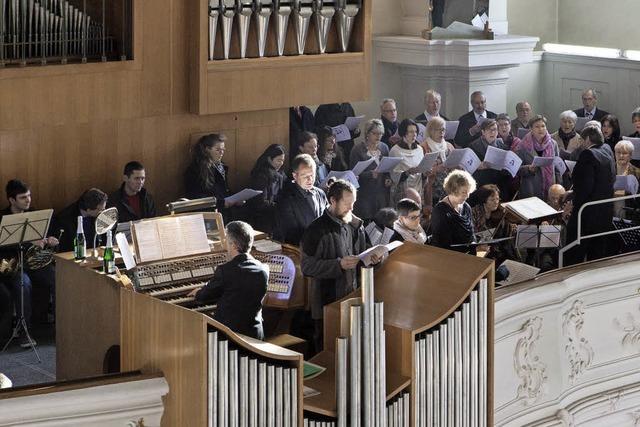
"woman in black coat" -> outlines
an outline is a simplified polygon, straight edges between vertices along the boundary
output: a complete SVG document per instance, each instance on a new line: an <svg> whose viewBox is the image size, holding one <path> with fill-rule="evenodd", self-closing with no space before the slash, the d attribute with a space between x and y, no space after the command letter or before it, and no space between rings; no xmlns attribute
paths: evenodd
<svg viewBox="0 0 640 427"><path fill-rule="evenodd" d="M604 143L610 147L612 152L615 152L615 146L621 139L621 131L618 118L611 114L609 114L602 118L601 122L602 126L602 131L604 138Z"/></svg>
<svg viewBox="0 0 640 427"><path fill-rule="evenodd" d="M257 160L255 165L251 172L251 188L263 192L261 196L255 197L248 201L248 206L251 213L252 223L255 229L271 234L275 225L275 217L276 213L275 208L276 199L284 184L285 176L282 169L285 159L285 148L279 144L271 144Z"/></svg>
<svg viewBox="0 0 640 427"><path fill-rule="evenodd" d="M228 167L222 163L222 158L225 152L225 147L226 137L222 134L210 134L201 137L192 150L192 159L185 173L185 183L187 198L194 199L208 197L215 197L217 201L217 209L225 218L225 223L230 219L228 218L230 205L225 200L230 194L227 178L228 174Z"/></svg>
<svg viewBox="0 0 640 427"><path fill-rule="evenodd" d="M468 172L461 170L454 170L445 177L444 188L447 195L433 209L431 219L432 245L446 249L467 253L475 254L475 246L452 246L474 242L474 227L471 207L466 201L471 193L475 191L476 183L474 179Z"/></svg>

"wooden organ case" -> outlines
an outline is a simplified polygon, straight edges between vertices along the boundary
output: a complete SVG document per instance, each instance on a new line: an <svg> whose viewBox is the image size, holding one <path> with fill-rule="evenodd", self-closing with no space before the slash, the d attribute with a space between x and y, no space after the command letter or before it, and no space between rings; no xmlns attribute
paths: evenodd
<svg viewBox="0 0 640 427"><path fill-rule="evenodd" d="M371 369L370 383L386 385L386 408L367 415L366 404L359 405L362 412L358 425L367 425L362 420L371 419L374 426L493 426L493 300L494 272L493 261L428 246L406 243L393 251L383 265L375 270L374 289L375 300L384 303L383 325L374 330L384 329L385 368L380 374ZM341 342L354 336L353 306L362 307L366 313L365 292L358 290L339 301L324 307L324 350L310 360L328 369L304 384L321 393L304 399L305 425L316 426L354 425L340 418L340 400L337 396L343 374L339 366ZM361 387L354 396L352 388L347 400L365 401ZM374 347L374 343L364 342L361 354ZM366 332L356 332L357 340L365 340ZM351 360L347 374L351 382Z"/></svg>
<svg viewBox="0 0 640 427"><path fill-rule="evenodd" d="M344 343L352 328L349 309L358 301L359 291L325 307L325 349L311 360L327 370L303 384L321 393L303 399L302 356L289 350L240 336L202 313L144 293L124 288L113 278L74 262L71 254L60 254L57 260L57 372L59 379L74 379L103 373L106 353L119 344L121 369L164 374L170 386L162 426L234 425L240 415L252 425L272 413L278 425L338 426L337 378L345 378L351 373L336 366L337 343ZM448 425L491 426L493 414L493 321L493 267L491 261L426 246L404 243L375 272L374 300L383 302L384 365L386 416L397 426L429 426ZM167 284L153 288L157 291L180 284ZM222 422L208 425L209 415ZM212 263L220 254L206 254ZM237 397L226 401L221 397L230 395ZM216 388L209 387L217 376Z"/></svg>
<svg viewBox="0 0 640 427"><path fill-rule="evenodd" d="M212 277L217 266L227 261L225 252L213 252L191 256L140 264L127 273L134 285L133 289L124 288L119 281L98 271L99 263L76 262L71 253L57 255L56 288L58 302L56 332L58 379L75 379L109 372L109 358L119 361L119 370L126 371L135 366L146 373L162 372L170 385L162 426L182 426L229 425L238 420L254 426L263 425L271 417L291 426L302 425L302 355L278 346L238 335L209 316L215 312L215 304L199 304L187 295L192 289L202 286ZM251 252L257 259L268 265L270 272L264 306L285 310L304 295L302 277L289 255L298 260L296 249L284 246L281 254Z"/></svg>

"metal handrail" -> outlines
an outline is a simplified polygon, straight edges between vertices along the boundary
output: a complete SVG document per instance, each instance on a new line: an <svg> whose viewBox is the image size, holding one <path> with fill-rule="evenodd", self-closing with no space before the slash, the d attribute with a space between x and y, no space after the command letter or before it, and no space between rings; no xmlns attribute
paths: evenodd
<svg viewBox="0 0 640 427"><path fill-rule="evenodd" d="M613 230L584 236L581 234L582 214L585 208L591 206L608 203L612 203L626 200L639 198L640 194L624 196L588 202L581 206L580 210L578 211L577 236L575 240L559 250L558 265L559 269L563 267L564 255L565 252L579 245L582 239L583 240L614 234L622 234L620 233L640 229L640 225L618 230Z"/></svg>

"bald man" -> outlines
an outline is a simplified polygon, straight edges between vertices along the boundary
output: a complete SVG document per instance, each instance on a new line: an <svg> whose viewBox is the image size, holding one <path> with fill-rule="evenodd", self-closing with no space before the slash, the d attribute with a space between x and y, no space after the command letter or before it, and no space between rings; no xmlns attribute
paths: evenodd
<svg viewBox="0 0 640 427"><path fill-rule="evenodd" d="M553 184L548 191L547 203L555 209L559 211L563 209L563 200L566 193L565 189L562 185L558 184Z"/></svg>

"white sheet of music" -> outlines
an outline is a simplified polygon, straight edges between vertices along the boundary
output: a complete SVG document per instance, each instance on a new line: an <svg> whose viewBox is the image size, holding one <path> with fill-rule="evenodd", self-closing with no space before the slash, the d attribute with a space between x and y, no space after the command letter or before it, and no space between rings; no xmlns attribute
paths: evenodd
<svg viewBox="0 0 640 427"><path fill-rule="evenodd" d="M535 197L528 198L503 203L503 206L509 208L526 220L550 216L560 213L559 212L539 198Z"/></svg>
<svg viewBox="0 0 640 427"><path fill-rule="evenodd" d="M632 159L636 160L640 160L640 138L629 137L623 136L622 139L625 140L629 141L633 144L634 148L633 152L632 153Z"/></svg>
<svg viewBox="0 0 640 427"><path fill-rule="evenodd" d="M182 237L180 224L178 221L178 217L170 218L157 219L156 224L160 241L161 252L164 259L173 258L186 255L186 250L183 235Z"/></svg>
<svg viewBox="0 0 640 427"><path fill-rule="evenodd" d="M157 228L154 221L141 221L133 225L135 230L139 262L148 262L162 259L163 255Z"/></svg>
<svg viewBox="0 0 640 427"><path fill-rule="evenodd" d="M185 255L191 255L210 252L204 221L202 214L196 215L178 216L181 236L184 240Z"/></svg>

